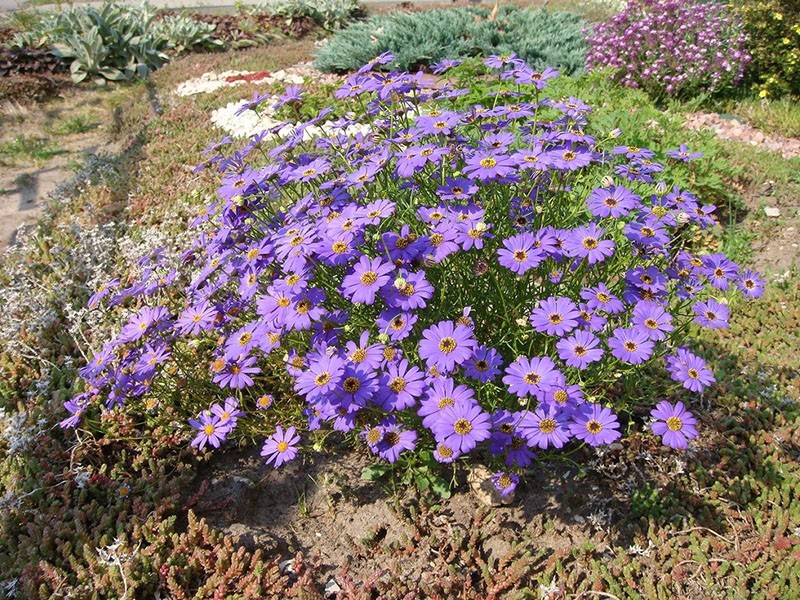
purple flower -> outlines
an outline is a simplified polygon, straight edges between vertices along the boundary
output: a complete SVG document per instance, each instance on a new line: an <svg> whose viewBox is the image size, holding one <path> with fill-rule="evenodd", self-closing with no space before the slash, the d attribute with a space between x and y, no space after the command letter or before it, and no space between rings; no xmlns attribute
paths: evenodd
<svg viewBox="0 0 800 600"><path fill-rule="evenodd" d="M267 457L265 462L268 466L271 462L276 469L283 464L292 460L296 457L298 450L296 446L300 441L300 437L296 433L295 427L291 426L284 432L282 426L277 426L274 434L266 439L260 454L262 456Z"/></svg>
<svg viewBox="0 0 800 600"><path fill-rule="evenodd" d="M499 375L503 360L499 353L495 349L484 346L479 346L474 351L473 355L464 365L464 374L468 377L483 383L493 381Z"/></svg>
<svg viewBox="0 0 800 600"><path fill-rule="evenodd" d="M503 240L503 248L498 249L499 263L513 272L521 275L529 270L538 266L546 257L540 249L535 244L536 240L531 233L526 232Z"/></svg>
<svg viewBox="0 0 800 600"><path fill-rule="evenodd" d="M695 152L693 153L689 151L684 143L682 142L677 150L671 150L666 152L666 155L670 157L680 161L687 162L693 159L699 158L703 157L703 153L699 152Z"/></svg>
<svg viewBox="0 0 800 600"><path fill-rule="evenodd" d="M700 325L711 329L724 328L728 328L729 309L726 305L720 303L713 299L709 299L704 302L698 302L692 306L696 316L694 321Z"/></svg>
<svg viewBox="0 0 800 600"><path fill-rule="evenodd" d="M413 327L418 318L415 314L391 309L382 312L376 320L376 324L382 334L387 334L392 341L401 341L410 335Z"/></svg>
<svg viewBox="0 0 800 600"><path fill-rule="evenodd" d="M522 398L528 395L533 395L541 400L548 389L559 381L561 374L556 368L555 363L548 357L535 357L531 359L520 357L507 367L502 381L508 386L508 391Z"/></svg>
<svg viewBox="0 0 800 600"><path fill-rule="evenodd" d="M611 443L620 438L619 425L616 415L609 409L597 404L586 403L582 405L572 414L571 423L569 429L573 436L592 446L597 446Z"/></svg>
<svg viewBox="0 0 800 600"><path fill-rule="evenodd" d="M419 345L419 357L425 361L429 368L435 366L441 373L448 373L471 357L476 344L472 331L464 325L457 325L451 321L442 321L424 330Z"/></svg>
<svg viewBox="0 0 800 600"><path fill-rule="evenodd" d="M632 320L633 324L647 335L651 340L658 341L664 340L667 336L667 332L672 332L674 328L671 323L673 317L661 306L653 302L640 301L634 307Z"/></svg>
<svg viewBox="0 0 800 600"><path fill-rule="evenodd" d="M204 411L195 419L190 419L188 423L198 431L196 436L191 443L191 446L200 449L204 448L207 443L217 449L226 438L231 429L230 424L222 424L218 416L208 411Z"/></svg>
<svg viewBox="0 0 800 600"><path fill-rule="evenodd" d="M254 381L250 375L256 374L261 372L260 368L254 365L258 359L254 356L240 356L233 359L218 358L212 365L212 369L215 373L212 381L221 387L229 387L233 389L242 389L254 385Z"/></svg>
<svg viewBox="0 0 800 600"><path fill-rule="evenodd" d="M467 158L464 166L462 170L464 174L484 182L504 177L513 174L516 166L514 160L510 157L495 150L479 150Z"/></svg>
<svg viewBox="0 0 800 600"><path fill-rule="evenodd" d="M737 281L736 284L746 298L755 299L759 298L763 296L766 283L759 275L759 274L752 271L744 271Z"/></svg>
<svg viewBox="0 0 800 600"><path fill-rule="evenodd" d="M379 394L379 404L385 411L403 410L415 405L418 398L422 396L424 389L424 374L415 366L409 366L409 361L404 359L397 363L390 363L380 378L381 390Z"/></svg>
<svg viewBox="0 0 800 600"><path fill-rule="evenodd" d="M611 186L607 188L595 188L586 200L587 206L591 214L596 217L611 217L618 218L626 215L632 210L638 207L641 202L641 198L625 187Z"/></svg>
<svg viewBox="0 0 800 600"><path fill-rule="evenodd" d="M569 366L583 370L590 364L601 359L605 352L599 347L600 341L591 333L580 330L569 337L559 340L556 345L560 357Z"/></svg>
<svg viewBox="0 0 800 600"><path fill-rule="evenodd" d="M444 377L434 380L428 389L426 399L422 401L417 414L423 418L423 426L431 428L438 418L439 413L447 407L452 406L457 402L468 403L475 403L474 398L474 391L465 385L456 385L452 379L447 377Z"/></svg>
<svg viewBox="0 0 800 600"><path fill-rule="evenodd" d="M384 427L381 439L375 446L375 450L380 457L391 463L396 462L401 452L405 450L413 451L416 447L417 433L413 430L404 430L398 425L392 424Z"/></svg>
<svg viewBox="0 0 800 600"><path fill-rule="evenodd" d="M666 360L668 370L672 379L680 383L688 390L699 393L705 388L716 381L712 371L708 369L706 361L685 349L686 348L678 348L676 355L667 357Z"/></svg>
<svg viewBox="0 0 800 600"><path fill-rule="evenodd" d="M644 332L637 328L623 328L619 327L614 330L611 338L607 342L613 356L627 363L634 364L640 364L647 361L652 355L654 348L654 343Z"/></svg>
<svg viewBox="0 0 800 600"><path fill-rule="evenodd" d="M530 445L544 449L551 447L562 448L571 439L569 420L570 411L565 411L557 404L545 404L538 407L535 411L526 413L519 425L519 430L526 438Z"/></svg>
<svg viewBox="0 0 800 600"><path fill-rule="evenodd" d="M550 297L539 303L538 307L532 311L530 322L537 331L548 335L561 336L575 328L579 324L580 312L575 304L571 299L564 297Z"/></svg>
<svg viewBox="0 0 800 600"><path fill-rule="evenodd" d="M445 445L460 453L465 453L470 451L481 441L488 439L491 433L491 422L490 415L482 410L478 403L459 401L451 406L446 407L440 411L431 426L431 430L435 437L436 441Z"/></svg>
<svg viewBox="0 0 800 600"><path fill-rule="evenodd" d="M605 283L599 283L597 286L584 288L581 293L581 298L585 300L589 309L595 311L602 311L608 314L617 314L625 310L623 303L610 292Z"/></svg>
<svg viewBox="0 0 800 600"><path fill-rule="evenodd" d="M503 472L499 472L492 475L491 479L495 487L498 491L501 497L504 498L514 492L519 482L519 477L513 473Z"/></svg>
<svg viewBox="0 0 800 600"><path fill-rule="evenodd" d="M601 240L606 231L593 223L591 223L587 226L577 228L571 231L569 236L564 240L563 247L567 256L579 258L586 258L590 265L600 262L613 255L615 246L614 242L610 240Z"/></svg>
<svg viewBox="0 0 800 600"><path fill-rule="evenodd" d="M371 259L363 255L358 263L354 267L353 272L344 278L341 286L343 295L354 302L360 302L366 304L374 304L376 292L390 280L390 274L396 267L380 258Z"/></svg>
<svg viewBox="0 0 800 600"><path fill-rule="evenodd" d="M344 372L344 361L336 356L324 356L309 365L309 369L297 376L294 388L298 393L302 394L310 401L332 393L338 385Z"/></svg>
<svg viewBox="0 0 800 600"><path fill-rule="evenodd" d="M696 419L679 400L674 406L666 401L660 401L651 412L651 416L656 420L650 427L654 434L662 436L663 445L678 449L688 449L688 440L694 439L698 434L696 427Z"/></svg>

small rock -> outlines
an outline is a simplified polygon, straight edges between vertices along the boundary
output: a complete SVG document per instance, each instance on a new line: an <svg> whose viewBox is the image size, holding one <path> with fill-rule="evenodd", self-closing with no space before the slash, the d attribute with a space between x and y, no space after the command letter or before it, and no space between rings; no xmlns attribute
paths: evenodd
<svg viewBox="0 0 800 600"><path fill-rule="evenodd" d="M279 571L283 574L296 575L295 566L295 559L288 559L279 563Z"/></svg>
<svg viewBox="0 0 800 600"><path fill-rule="evenodd" d="M769 217L774 218L780 217L780 211L781 210L776 207L764 207L764 212L765 216Z"/></svg>
<svg viewBox="0 0 800 600"><path fill-rule="evenodd" d="M502 498L491 478L493 474L485 467L480 465L473 468L468 475L468 482L473 492L481 503L493 507L511 504L514 500L515 493L513 492Z"/></svg>
<svg viewBox="0 0 800 600"><path fill-rule="evenodd" d="M585 519L585 518L579 515L575 515L573 518L574 521L580 524L584 524L586 520Z"/></svg>
<svg viewBox="0 0 800 600"><path fill-rule="evenodd" d="M330 579L326 584L324 588L324 596L327 598L334 598L340 591L341 593L341 588L334 579Z"/></svg>

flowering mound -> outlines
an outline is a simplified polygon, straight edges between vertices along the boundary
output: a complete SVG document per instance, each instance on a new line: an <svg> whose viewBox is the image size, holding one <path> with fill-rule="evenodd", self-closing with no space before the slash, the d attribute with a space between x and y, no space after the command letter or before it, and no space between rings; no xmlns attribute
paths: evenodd
<svg viewBox="0 0 800 600"><path fill-rule="evenodd" d="M333 121L337 128L368 126L370 133L307 138L305 131L324 121L331 109L300 125L261 162L258 137L228 158L218 154L207 161L223 174L218 201L194 221L198 237L175 268L157 251L139 261L140 277L123 285L117 279L92 297L90 304L127 305L131 310L117 337L104 346L82 371L87 388L66 404L72 414L63 424L76 426L97 400L145 414L173 402L196 431L193 445L219 447L230 434L269 435L261 454L276 467L295 457L304 438L320 444L331 430L346 432L387 462L418 458L449 463L463 456L499 462L510 472L495 478L505 494L540 450L612 443L623 434L619 417L637 407L633 399L607 394L619 377L637 376L662 357L671 379L694 393L715 382L705 362L683 346L692 327L727 328L729 298L738 290L750 299L761 295L764 282L719 254L699 256L688 251L693 234L713 223L711 206L704 206L691 192L669 185L668 172L698 157L683 146L667 153L666 166L648 149L614 145L613 136L590 132L590 107L574 97L559 101L539 97L553 71L536 72L513 56L489 58L486 64L522 90L505 105L490 91L487 105L463 105L463 92L444 85L427 89L418 74L372 72L373 65L392 59L383 55L346 80L335 100L357 116ZM654 402L652 430L668 445L682 448L696 435L695 420L682 403Z"/></svg>
<svg viewBox="0 0 800 600"><path fill-rule="evenodd" d="M587 70L614 68L616 80L624 85L642 89L657 97L665 95L686 96L701 93L714 93L736 84L742 79L745 67L751 58L745 47L746 38L741 20L722 3L691 0L629 0L626 9L607 22L597 25L587 39L590 46L586 61Z"/></svg>

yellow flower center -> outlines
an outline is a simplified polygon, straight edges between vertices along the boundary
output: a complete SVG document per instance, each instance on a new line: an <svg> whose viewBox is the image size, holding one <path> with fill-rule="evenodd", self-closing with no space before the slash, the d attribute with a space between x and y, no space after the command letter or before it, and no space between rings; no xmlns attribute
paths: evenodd
<svg viewBox="0 0 800 600"><path fill-rule="evenodd" d="M404 391L406 387L406 381L401 377L396 377L389 382L389 387L392 392L397 393Z"/></svg>
<svg viewBox="0 0 800 600"><path fill-rule="evenodd" d="M445 337L440 340L439 345L439 349L443 354L448 354L455 350L457 346L457 343L455 339L451 337Z"/></svg>
<svg viewBox="0 0 800 600"><path fill-rule="evenodd" d="M469 420L463 419L459 419L455 421L453 426L454 432L460 435L464 435L469 434L472 430L472 426Z"/></svg>
<svg viewBox="0 0 800 600"><path fill-rule="evenodd" d="M327 372L322 372L316 376L314 381L317 386L321 387L327 384L331 379L331 374Z"/></svg>
<svg viewBox="0 0 800 600"><path fill-rule="evenodd" d="M549 434L553 432L556 428L557 423L554 419L550 418L546 418L539 421L539 428L541 432L545 434Z"/></svg>
<svg viewBox="0 0 800 600"><path fill-rule="evenodd" d="M671 431L680 431L682 428L682 421L679 417L675 416L670 416L666 421L667 428Z"/></svg>
<svg viewBox="0 0 800 600"><path fill-rule="evenodd" d="M361 283L368 286L374 284L378 280L378 276L376 272L370 270L363 273L360 278Z"/></svg>
<svg viewBox="0 0 800 600"><path fill-rule="evenodd" d="M593 250L595 249L600 245L597 239L591 237L583 238L582 244L584 248L588 250Z"/></svg>
<svg viewBox="0 0 800 600"><path fill-rule="evenodd" d="M347 377L343 383L342 386L345 392L352 394L356 393L360 389L361 385L360 381L355 377Z"/></svg>
<svg viewBox="0 0 800 600"><path fill-rule="evenodd" d="M563 319L562 315L558 313L551 313L549 316L549 321L551 324L556 325L562 323Z"/></svg>
<svg viewBox="0 0 800 600"><path fill-rule="evenodd" d="M602 432L602 425L599 421L595 420L591 420L586 423L586 428L590 433L595 434Z"/></svg>
<svg viewBox="0 0 800 600"><path fill-rule="evenodd" d="M530 385L535 385L541 383L541 377L538 373L532 372L528 372L524 377L524 382Z"/></svg>
<svg viewBox="0 0 800 600"><path fill-rule="evenodd" d="M437 405L440 410L448 406L453 406L454 404L454 399L449 397L444 397L439 400L438 405Z"/></svg>
<svg viewBox="0 0 800 600"><path fill-rule="evenodd" d="M489 169L493 168L497 165L497 161L493 158L489 157L482 159L479 164L484 168Z"/></svg>
<svg viewBox="0 0 800 600"><path fill-rule="evenodd" d="M367 358L367 354L366 350L361 348L357 348L349 357L352 362L357 363L361 362Z"/></svg>
<svg viewBox="0 0 800 600"><path fill-rule="evenodd" d="M289 446L288 442L282 441L277 444L277 451L281 453L282 453L288 450Z"/></svg>
<svg viewBox="0 0 800 600"><path fill-rule="evenodd" d="M513 256L515 261L522 263L523 262L528 259L527 258L527 252L523 250L519 250L515 251Z"/></svg>

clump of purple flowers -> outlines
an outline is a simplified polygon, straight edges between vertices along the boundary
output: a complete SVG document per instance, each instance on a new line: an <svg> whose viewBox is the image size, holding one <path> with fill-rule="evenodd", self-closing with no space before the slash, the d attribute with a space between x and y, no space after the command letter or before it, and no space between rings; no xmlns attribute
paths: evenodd
<svg viewBox="0 0 800 600"><path fill-rule="evenodd" d="M541 77L504 105L496 97L484 106L459 104L463 92L443 84L431 90L420 76L407 73L373 73L369 65L350 78L336 96L355 116L340 119L338 131L368 124L371 133L308 138L302 134L327 114L303 124L262 160L255 140L230 156L209 159L222 175L219 198L197 222L198 234L176 269L157 251L138 265L140 277L108 287L106 305L135 304L118 334L81 371L86 389L65 404L71 415L62 425L76 426L95 400L109 409L168 394L185 398L187 422L195 429L194 447L217 448L244 424L249 435L269 433L261 454L275 468L295 458L303 437L312 430L336 431L365 445L377 458L393 463L420 454L442 463L477 456L500 467L495 484L509 494L539 451L614 443L623 435L619 415L633 408L633 399L610 400L597 391L662 359L681 393L700 393L715 380L705 361L685 348L687 330L727 327L730 301L739 292L752 299L763 293L763 280L719 254L693 254L688 239L713 223L711 206L660 179L667 176L653 149L606 145L593 132L588 118L591 108L577 99L552 100L540 97ZM652 429L670 446L682 447L696 434L695 421L684 405L659 404ZM500 81L528 69L515 57L493 57L486 62L501 71ZM681 147L681 160L695 160L692 150ZM537 121L539 108L557 116Z"/></svg>
<svg viewBox="0 0 800 600"><path fill-rule="evenodd" d="M745 68L751 58L746 49L746 40L741 19L722 3L693 0L629 0L625 10L611 18L608 22L597 25L587 38L590 48L586 58L587 71L609 68L615 69L614 78L624 85L642 89L655 96L687 96L697 92L713 93L735 85L742 80Z"/></svg>

